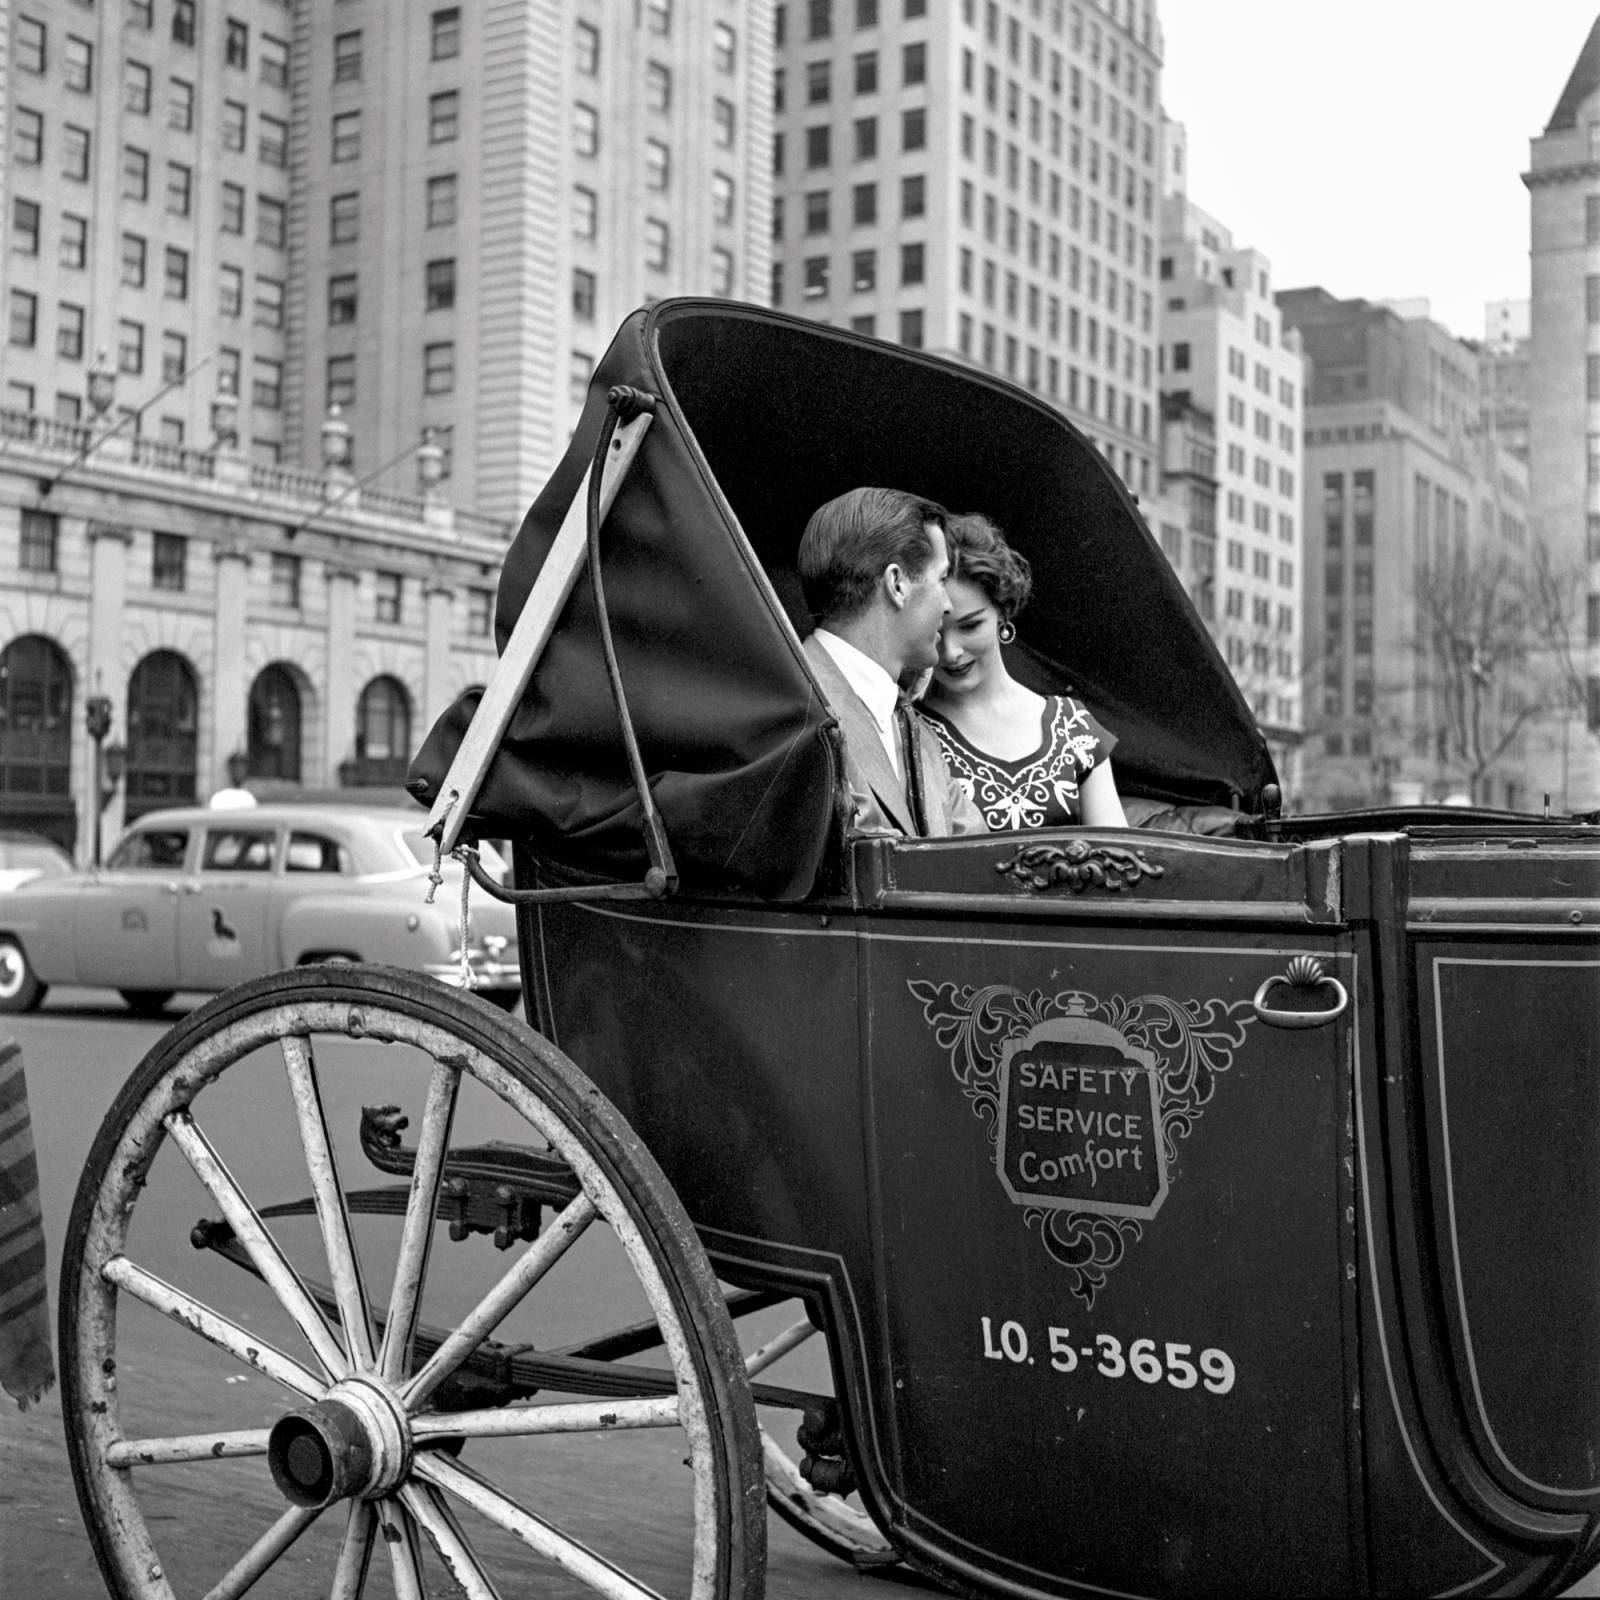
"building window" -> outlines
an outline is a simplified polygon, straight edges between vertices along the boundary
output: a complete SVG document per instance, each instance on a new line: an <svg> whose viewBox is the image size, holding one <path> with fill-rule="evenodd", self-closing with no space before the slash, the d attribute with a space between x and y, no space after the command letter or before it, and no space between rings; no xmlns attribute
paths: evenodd
<svg viewBox="0 0 1600 1600"><path fill-rule="evenodd" d="M458 57L461 51L461 12L458 6L433 11L430 20L430 52L432 60L439 61Z"/></svg>
<svg viewBox="0 0 1600 1600"><path fill-rule="evenodd" d="M486 638L491 634L494 602L493 591L478 589L469 589L466 594L466 631L470 637Z"/></svg>
<svg viewBox="0 0 1600 1600"><path fill-rule="evenodd" d="M925 280L925 245L919 242L903 244L900 250L900 280L902 286L921 285Z"/></svg>
<svg viewBox="0 0 1600 1600"><path fill-rule="evenodd" d="M328 321L330 325L354 323L357 317L358 291L358 279L355 273L330 276L328 283Z"/></svg>
<svg viewBox="0 0 1600 1600"><path fill-rule="evenodd" d="M86 263L89 225L87 219L65 212L62 217L58 251L58 260L60 265L67 268L81 269Z"/></svg>
<svg viewBox="0 0 1600 1600"><path fill-rule="evenodd" d="M450 225L456 221L457 209L457 184L456 175L452 173L429 178L426 184L426 198L425 215L427 228Z"/></svg>
<svg viewBox="0 0 1600 1600"><path fill-rule="evenodd" d="M192 169L184 164L170 161L167 165L166 196L166 211L172 215L186 217L190 215L192 207Z"/></svg>
<svg viewBox="0 0 1600 1600"><path fill-rule="evenodd" d="M15 112L13 126L12 155L18 165L38 165L42 163L43 153L43 118L41 114L19 106Z"/></svg>
<svg viewBox="0 0 1600 1600"><path fill-rule="evenodd" d="M872 250L853 251L851 258L851 285L853 291L859 293L872 292L876 287L876 269L877 259L876 252Z"/></svg>
<svg viewBox="0 0 1600 1600"><path fill-rule="evenodd" d="M827 104L831 99L831 62L824 59L808 63L806 69L806 101L808 105Z"/></svg>
<svg viewBox="0 0 1600 1600"><path fill-rule="evenodd" d="M361 124L359 111L351 111L333 115L331 123L331 162L338 163L358 160L361 150Z"/></svg>
<svg viewBox="0 0 1600 1600"><path fill-rule="evenodd" d="M167 298L181 301L187 300L189 291L189 255L187 251L170 246L165 249L163 294Z"/></svg>
<svg viewBox="0 0 1600 1600"><path fill-rule="evenodd" d="M927 47L924 41L905 45L902 51L902 82L904 86L914 86L924 84L927 78Z"/></svg>
<svg viewBox="0 0 1600 1600"><path fill-rule="evenodd" d="M242 313L243 272L239 267L223 264L218 267L219 297L219 314L226 318L238 318Z"/></svg>
<svg viewBox="0 0 1600 1600"><path fill-rule="evenodd" d="M712 175L712 191L713 219L715 223L723 225L731 224L734 218L735 202L735 187L733 179L724 173L717 172Z"/></svg>
<svg viewBox="0 0 1600 1600"><path fill-rule="evenodd" d="M281 119L262 114L258 117L258 156L262 164L279 169L287 168L288 131L287 123Z"/></svg>
<svg viewBox="0 0 1600 1600"><path fill-rule="evenodd" d="M60 358L72 361L82 361L85 338L85 312L83 307L61 301L58 306L56 350Z"/></svg>
<svg viewBox="0 0 1600 1600"><path fill-rule="evenodd" d="M922 310L908 310L899 312L899 342L907 348L918 349L923 348L924 328L924 319Z"/></svg>
<svg viewBox="0 0 1600 1600"><path fill-rule="evenodd" d="M289 49L286 41L263 33L259 41L258 57L260 82L273 87L286 87L288 83L288 63Z"/></svg>
<svg viewBox="0 0 1600 1600"><path fill-rule="evenodd" d="M173 42L192 47L195 41L195 0L173 0L171 35Z"/></svg>
<svg viewBox="0 0 1600 1600"><path fill-rule="evenodd" d="M711 254L711 289L713 294L721 296L729 296L733 294L734 260L733 253L723 247L713 247Z"/></svg>
<svg viewBox="0 0 1600 1600"><path fill-rule="evenodd" d="M593 357L584 352L573 350L570 355L569 378L569 401L580 408L586 401L594 367Z"/></svg>
<svg viewBox="0 0 1600 1600"><path fill-rule="evenodd" d="M861 52L855 56L853 64L855 93L859 96L876 93L878 89L878 57L875 51Z"/></svg>
<svg viewBox="0 0 1600 1600"><path fill-rule="evenodd" d="M90 130L68 123L63 125L62 136L62 173L64 177L77 181L85 181L89 178L90 160Z"/></svg>
<svg viewBox="0 0 1600 1600"><path fill-rule="evenodd" d="M647 187L656 192L663 192L668 188L670 179L670 151L668 146L659 140L647 138L645 142L645 171Z"/></svg>
<svg viewBox="0 0 1600 1600"><path fill-rule="evenodd" d="M44 74L47 68L47 37L45 24L25 14L17 14L13 42L14 59L19 70L38 75Z"/></svg>
<svg viewBox="0 0 1600 1600"><path fill-rule="evenodd" d="M40 248L40 207L34 202L17 197L12 202L12 221L10 249L15 253L27 256L38 256Z"/></svg>
<svg viewBox="0 0 1600 1600"><path fill-rule="evenodd" d="M652 61L646 63L645 76L646 107L653 112L664 113L670 110L672 85L670 69L660 63Z"/></svg>
<svg viewBox="0 0 1600 1600"><path fill-rule="evenodd" d="M271 248L282 249L286 243L286 206L283 201L264 195L257 195L257 222L256 241Z"/></svg>
<svg viewBox="0 0 1600 1600"><path fill-rule="evenodd" d="M93 85L93 59L94 47L89 41L70 34L65 39L63 51L63 75L66 86L70 89L85 93L91 92Z"/></svg>
<svg viewBox="0 0 1600 1600"><path fill-rule="evenodd" d="M456 263L454 257L428 261L425 270L425 309L429 311L454 308L456 295Z"/></svg>
<svg viewBox="0 0 1600 1600"><path fill-rule="evenodd" d="M282 362L258 356L254 359L251 398L254 406L267 410L276 411L282 409Z"/></svg>
<svg viewBox="0 0 1600 1600"><path fill-rule="evenodd" d="M333 44L333 83L360 81L362 74L362 36L360 30L353 30L336 35Z"/></svg>
<svg viewBox="0 0 1600 1600"><path fill-rule="evenodd" d="M221 128L223 149L236 152L243 151L246 146L246 124L247 112L244 103L225 99L223 103Z"/></svg>
<svg viewBox="0 0 1600 1600"><path fill-rule="evenodd" d="M579 21L575 25L575 51L576 69L579 75L591 78L598 76L600 54L600 36L598 28L586 22Z"/></svg>
<svg viewBox="0 0 1600 1600"><path fill-rule="evenodd" d="M301 565L299 556L280 552L272 552L269 569L269 602L273 607L297 611L300 607L300 587Z"/></svg>
<svg viewBox="0 0 1600 1600"><path fill-rule="evenodd" d="M189 541L183 536L158 531L153 534L151 577L151 588L180 593L186 589L187 547Z"/></svg>
<svg viewBox="0 0 1600 1600"><path fill-rule="evenodd" d="M672 19L671 0L641 0L645 26L650 33L660 37L670 37Z"/></svg>
<svg viewBox="0 0 1600 1600"><path fill-rule="evenodd" d="M855 0L856 26L858 30L870 28L877 25L879 18L878 0ZM905 15L910 16L917 14L908 10Z"/></svg>
<svg viewBox="0 0 1600 1600"><path fill-rule="evenodd" d="M902 150L908 152L925 149L926 145L926 111L922 108L908 109L902 113Z"/></svg>
<svg viewBox="0 0 1600 1600"><path fill-rule="evenodd" d="M354 243L359 237L359 195L355 191L333 195L330 200L330 244Z"/></svg>
<svg viewBox="0 0 1600 1600"><path fill-rule="evenodd" d="M667 222L654 218L647 218L645 222L645 264L647 268L664 271L668 269L670 262L670 230Z"/></svg>
<svg viewBox="0 0 1600 1600"><path fill-rule="evenodd" d="M923 216L926 211L926 181L923 175L914 175L901 178L901 215L904 220Z"/></svg>
<svg viewBox="0 0 1600 1600"><path fill-rule="evenodd" d="M128 58L123 64L123 109L131 115L149 116L151 104L152 75L149 66Z"/></svg>
<svg viewBox="0 0 1600 1600"><path fill-rule="evenodd" d="M253 309L253 325L271 328L282 328L284 318L284 285L282 281L258 275L255 281L255 293Z"/></svg>
<svg viewBox="0 0 1600 1600"><path fill-rule="evenodd" d="M453 392L455 383L455 347L451 340L424 345L424 394L441 394Z"/></svg>
<svg viewBox="0 0 1600 1600"><path fill-rule="evenodd" d="M731 74L735 71L737 42L734 28L725 22L719 22L713 25L712 56L714 69L722 74Z"/></svg>
<svg viewBox="0 0 1600 1600"><path fill-rule="evenodd" d="M806 165L808 169L826 168L830 165L831 155L831 129L827 124L811 127L806 130Z"/></svg>
<svg viewBox="0 0 1600 1600"><path fill-rule="evenodd" d="M118 324L118 346L117 367L119 372L136 376L142 374L144 363L144 325L124 318Z"/></svg>
<svg viewBox="0 0 1600 1600"><path fill-rule="evenodd" d="M854 158L857 163L875 159L878 151L878 141L877 137L878 125L876 118L870 117L856 120L853 125Z"/></svg>
<svg viewBox="0 0 1600 1600"><path fill-rule="evenodd" d="M356 783L403 783L410 754L410 708L404 688L396 679L387 676L375 679L364 688L358 707L356 742L357 759L354 777ZM379 574L379 621L384 620L383 607L386 580L392 578L398 584L398 574Z"/></svg>
<svg viewBox="0 0 1600 1600"><path fill-rule="evenodd" d="M807 0L807 36L810 41L830 37L832 32L832 0Z"/></svg>
<svg viewBox="0 0 1600 1600"><path fill-rule="evenodd" d="M243 22L231 18L226 20L224 44L225 65L244 71L248 66L249 44L249 27Z"/></svg>
<svg viewBox="0 0 1600 1600"><path fill-rule="evenodd" d="M803 293L808 300L827 296L829 283L829 258L824 256L806 258L803 264Z"/></svg>
<svg viewBox="0 0 1600 1600"><path fill-rule="evenodd" d="M573 108L573 153L580 157L592 157L598 154L599 146L598 112L594 106L578 101Z"/></svg>
<svg viewBox="0 0 1600 1600"><path fill-rule="evenodd" d="M459 94L455 91L446 91L429 97L429 144L436 144L455 141L459 135Z"/></svg>
<svg viewBox="0 0 1600 1600"><path fill-rule="evenodd" d="M59 523L56 515L23 507L21 514L19 553L19 568L24 571L54 573L57 569L57 557L59 537Z"/></svg>
<svg viewBox="0 0 1600 1600"><path fill-rule="evenodd" d="M182 132L192 132L194 116L194 85L186 80L174 77L169 80L167 121L169 128Z"/></svg>
<svg viewBox="0 0 1600 1600"><path fill-rule="evenodd" d="M877 186L874 182L852 186L852 216L853 224L859 226L869 226L875 224L877 217ZM816 231L826 231L826 224L823 229Z"/></svg>
<svg viewBox="0 0 1600 1600"><path fill-rule="evenodd" d="M187 338L181 334L169 331L162 333L161 375L164 381L175 382L181 380L187 369Z"/></svg>
<svg viewBox="0 0 1600 1600"><path fill-rule="evenodd" d="M349 354L330 356L326 361L325 382L325 404L330 407L336 405L347 407L354 404L356 395L355 357Z"/></svg>
<svg viewBox="0 0 1600 1600"><path fill-rule="evenodd" d="M830 195L828 190L809 191L804 197L805 217L804 231L808 235L825 234L829 231L830 221Z"/></svg>
<svg viewBox="0 0 1600 1600"><path fill-rule="evenodd" d="M380 623L398 625L402 620L402 605L403 583L402 577L399 573L380 571L375 574L375 620Z"/></svg>
<svg viewBox="0 0 1600 1600"><path fill-rule="evenodd" d="M574 269L573 276L572 304L574 320L585 323L593 323L596 315L596 279L594 273L581 269Z"/></svg>

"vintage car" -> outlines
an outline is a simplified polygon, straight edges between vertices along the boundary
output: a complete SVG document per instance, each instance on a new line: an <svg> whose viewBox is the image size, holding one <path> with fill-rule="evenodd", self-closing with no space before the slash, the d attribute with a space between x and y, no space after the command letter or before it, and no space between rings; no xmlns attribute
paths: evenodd
<svg viewBox="0 0 1600 1600"><path fill-rule="evenodd" d="M280 968L327 960L377 960L421 971L448 983L460 983L460 868L446 863L447 880L431 906L424 902L433 847L423 838L421 813L336 806L261 805L242 810L190 808L150 812L127 829L103 869L27 882L5 898L0 924L0 1013L36 1009L51 983L117 988L135 1012L157 1013L177 990L215 991ZM504 1004L513 1003L520 989L513 913L482 898L472 907L467 956L477 988Z"/></svg>
<svg viewBox="0 0 1600 1600"><path fill-rule="evenodd" d="M35 878L66 876L75 869L70 857L55 841L35 833L12 830L0 830L0 892L8 892Z"/></svg>

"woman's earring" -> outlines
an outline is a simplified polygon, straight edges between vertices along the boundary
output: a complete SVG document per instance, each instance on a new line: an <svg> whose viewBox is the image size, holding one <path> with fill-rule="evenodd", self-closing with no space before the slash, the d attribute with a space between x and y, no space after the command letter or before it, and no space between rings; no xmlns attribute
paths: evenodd
<svg viewBox="0 0 1600 1600"><path fill-rule="evenodd" d="M1000 622L997 631L998 638L1002 644L1010 644L1015 640L1016 632L1014 624L1008 620Z"/></svg>

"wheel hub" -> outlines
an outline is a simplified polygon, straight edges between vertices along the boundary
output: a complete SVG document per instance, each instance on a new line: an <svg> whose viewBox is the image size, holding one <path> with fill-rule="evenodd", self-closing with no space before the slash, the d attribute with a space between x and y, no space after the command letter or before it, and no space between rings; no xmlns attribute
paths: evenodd
<svg viewBox="0 0 1600 1600"><path fill-rule="evenodd" d="M320 1402L285 1415L272 1426L268 1442L267 1460L275 1483L289 1501L305 1508L320 1509L342 1498L381 1496L393 1490L409 1471L411 1456L410 1432L405 1413L394 1395L384 1384L358 1377L336 1385Z"/></svg>

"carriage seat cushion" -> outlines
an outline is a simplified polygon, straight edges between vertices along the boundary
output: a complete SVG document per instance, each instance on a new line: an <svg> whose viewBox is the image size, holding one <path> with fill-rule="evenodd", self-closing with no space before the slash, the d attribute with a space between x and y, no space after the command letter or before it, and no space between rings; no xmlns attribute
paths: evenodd
<svg viewBox="0 0 1600 1600"><path fill-rule="evenodd" d="M1123 795L1123 806L1130 825L1137 828L1220 837L1234 836L1241 814L1226 807L1210 804L1177 804L1141 796Z"/></svg>

